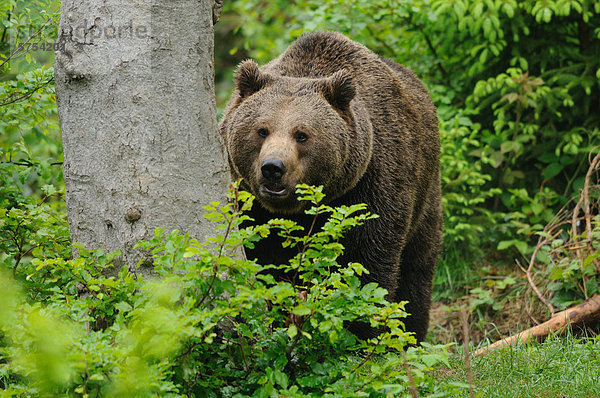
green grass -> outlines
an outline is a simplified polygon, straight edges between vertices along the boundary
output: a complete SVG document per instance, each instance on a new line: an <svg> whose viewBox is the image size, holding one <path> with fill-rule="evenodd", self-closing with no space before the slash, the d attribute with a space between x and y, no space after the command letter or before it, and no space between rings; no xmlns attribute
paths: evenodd
<svg viewBox="0 0 600 398"><path fill-rule="evenodd" d="M593 398L600 397L600 338L580 339L569 336L563 338L553 337L544 342L521 345L491 352L481 357L471 357L474 386L478 397L560 397ZM455 381L466 383L467 379L464 361L458 358L452 364L452 371L442 377Z"/></svg>
<svg viewBox="0 0 600 398"><path fill-rule="evenodd" d="M433 301L452 300L463 296L469 291L464 287L474 284L484 270L474 270L473 261L453 258L449 259L443 256L440 260L436 268L434 279L434 284Z"/></svg>

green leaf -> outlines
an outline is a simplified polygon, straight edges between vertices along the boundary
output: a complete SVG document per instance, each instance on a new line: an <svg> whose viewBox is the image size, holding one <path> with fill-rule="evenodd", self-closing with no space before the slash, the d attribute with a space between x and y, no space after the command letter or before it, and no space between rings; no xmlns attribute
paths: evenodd
<svg viewBox="0 0 600 398"><path fill-rule="evenodd" d="M560 173L563 169L564 166L559 163L553 162L555 163L551 163L543 170L542 174L545 179L548 179L554 177Z"/></svg>
<svg viewBox="0 0 600 398"><path fill-rule="evenodd" d="M289 382L287 375L279 370L273 370L273 382L276 384L280 385L282 388L287 389Z"/></svg>
<svg viewBox="0 0 600 398"><path fill-rule="evenodd" d="M294 339L294 337L298 334L298 330L296 326L292 324L288 328L287 333L290 339Z"/></svg>
<svg viewBox="0 0 600 398"><path fill-rule="evenodd" d="M115 308L120 311L123 312L128 312L132 310L133 308L131 305L125 302L120 302L116 304L115 303Z"/></svg>
<svg viewBox="0 0 600 398"><path fill-rule="evenodd" d="M500 250L505 250L510 247L513 246L513 241L500 241L497 246L497 249Z"/></svg>
<svg viewBox="0 0 600 398"><path fill-rule="evenodd" d="M311 313L311 309L307 307L303 304L300 304L294 308L292 312L296 315L301 316L309 315Z"/></svg>

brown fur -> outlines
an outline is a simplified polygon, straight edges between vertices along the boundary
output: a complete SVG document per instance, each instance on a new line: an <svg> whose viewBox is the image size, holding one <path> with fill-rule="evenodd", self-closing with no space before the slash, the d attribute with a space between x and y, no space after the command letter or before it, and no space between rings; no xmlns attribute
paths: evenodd
<svg viewBox="0 0 600 398"><path fill-rule="evenodd" d="M375 281L388 290L390 301L409 300L407 311L412 314L405 322L407 330L416 332L418 340L424 340L427 331L433 274L440 248L442 226L439 157L440 148L436 110L423 85L412 72L389 60L379 57L363 46L338 33L324 32L303 35L280 56L261 68L249 60L240 65L235 75L237 89L232 96L220 126L228 153L233 179L244 178L243 186L258 197L251 214L258 224L275 217L291 218L308 227L311 219L302 214L303 206L295 199L293 187L299 183L322 185L331 205L366 203L371 212L379 214L379 218L351 231L344 240L346 251L339 263L360 262L371 272L362 282ZM265 264L285 262L293 253L282 249L276 237L269 237L247 254ZM276 184L267 180L261 166L275 158L285 166L285 171Z"/></svg>

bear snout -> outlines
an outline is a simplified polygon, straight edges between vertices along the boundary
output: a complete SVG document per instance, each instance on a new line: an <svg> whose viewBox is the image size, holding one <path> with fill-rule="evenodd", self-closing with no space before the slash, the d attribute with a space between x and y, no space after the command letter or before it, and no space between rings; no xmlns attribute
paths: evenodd
<svg viewBox="0 0 600 398"><path fill-rule="evenodd" d="M261 172L264 178L270 182L279 182L285 173L286 172L286 168L283 162L279 159L270 158L265 160L262 164L261 168Z"/></svg>

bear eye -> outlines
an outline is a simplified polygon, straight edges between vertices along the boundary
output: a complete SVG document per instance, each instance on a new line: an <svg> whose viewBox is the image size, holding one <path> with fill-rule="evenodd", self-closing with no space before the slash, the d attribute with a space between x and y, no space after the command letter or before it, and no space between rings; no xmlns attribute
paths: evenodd
<svg viewBox="0 0 600 398"><path fill-rule="evenodd" d="M306 133L302 132L298 132L295 134L295 138L296 142L301 143L307 141L309 137L308 136Z"/></svg>
<svg viewBox="0 0 600 398"><path fill-rule="evenodd" d="M269 134L268 130L264 128L261 128L257 130L257 134L262 138L266 138Z"/></svg>

